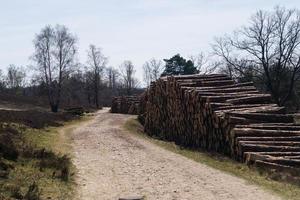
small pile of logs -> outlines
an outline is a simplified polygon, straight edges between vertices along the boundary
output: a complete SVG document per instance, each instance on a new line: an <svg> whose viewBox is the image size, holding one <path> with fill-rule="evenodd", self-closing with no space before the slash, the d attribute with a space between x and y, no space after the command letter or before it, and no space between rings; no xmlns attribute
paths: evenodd
<svg viewBox="0 0 300 200"><path fill-rule="evenodd" d="M252 82L241 83L237 83L227 76L220 74L213 74L209 75L192 75L164 77L152 83L141 99L140 108L140 119L144 124L145 132L165 140L174 141L176 144L192 148L201 148L210 151L219 152L246 163L278 170L290 170L294 172L300 170L300 126L295 121L295 115L289 114L285 114L285 108L272 103L270 95L261 93L255 88Z"/></svg>
<svg viewBox="0 0 300 200"><path fill-rule="evenodd" d="M112 101L111 110L112 113L132 114L138 114L140 99L138 96L117 96L119 97L114 97Z"/></svg>

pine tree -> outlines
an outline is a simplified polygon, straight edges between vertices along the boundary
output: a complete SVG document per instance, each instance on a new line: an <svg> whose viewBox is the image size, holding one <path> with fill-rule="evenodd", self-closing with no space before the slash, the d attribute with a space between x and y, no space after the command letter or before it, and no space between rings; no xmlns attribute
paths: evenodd
<svg viewBox="0 0 300 200"><path fill-rule="evenodd" d="M180 54L176 54L176 55L169 59L164 59L164 60L166 63L164 73L163 71L162 76L175 75L182 75L195 74L199 73L199 72L191 60L187 60L180 56Z"/></svg>

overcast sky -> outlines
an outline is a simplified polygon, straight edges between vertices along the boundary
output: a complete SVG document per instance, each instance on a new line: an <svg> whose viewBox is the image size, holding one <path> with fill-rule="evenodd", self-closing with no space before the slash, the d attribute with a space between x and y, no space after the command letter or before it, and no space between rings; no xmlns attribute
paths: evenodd
<svg viewBox="0 0 300 200"><path fill-rule="evenodd" d="M136 67L138 76L142 81L142 66L145 61L153 57L160 59L168 58L177 53L187 56L197 54L202 51L209 52L214 37L229 33L248 22L250 16L258 9L271 9L278 4L290 8L300 8L300 0L106 0L42 0L0 0L0 68L5 69L9 64L13 64L25 66L31 63L29 58L33 51L33 46L32 42L35 35L46 25L64 24L79 38L79 60L85 64L86 56L86 50L90 44L94 44L102 48L105 55L109 57L109 65L117 67L125 60L131 60Z"/></svg>

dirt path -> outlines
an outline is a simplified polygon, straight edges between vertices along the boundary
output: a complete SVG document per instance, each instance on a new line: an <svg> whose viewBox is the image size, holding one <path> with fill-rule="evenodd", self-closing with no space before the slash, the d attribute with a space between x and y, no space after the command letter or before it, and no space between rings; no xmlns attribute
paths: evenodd
<svg viewBox="0 0 300 200"><path fill-rule="evenodd" d="M229 200L236 199L241 200L280 199L264 191L256 186L247 184L244 180L227 174L168 151L161 148L151 143L126 132L121 126L131 117L129 115L111 114L106 109L97 113L94 120L76 129L73 134L74 146L74 161L78 171L77 181L78 185L78 199L116 200L121 197L128 196L144 195L147 200L157 199L162 200L201 200Z"/></svg>

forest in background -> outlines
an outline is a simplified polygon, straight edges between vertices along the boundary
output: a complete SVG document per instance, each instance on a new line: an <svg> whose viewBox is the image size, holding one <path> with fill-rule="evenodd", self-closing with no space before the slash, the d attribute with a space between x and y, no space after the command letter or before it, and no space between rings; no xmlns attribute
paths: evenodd
<svg viewBox="0 0 300 200"><path fill-rule="evenodd" d="M201 52L197 55L187 57L177 54L162 60L153 58L145 62L144 66L136 66L129 60L124 61L120 66L111 67L107 56L103 52L101 48L93 44L88 47L84 62L78 62L78 38L66 26L60 25L52 26L48 25L35 35L33 42L34 50L30 59L33 64L27 67L12 65L8 66L6 70L0 71L0 135L0 199L10 197L17 199L50 199L67 199L72 191L71 186L75 173L72 168L72 161L68 154L68 146L61 139L60 127L66 124L72 126L72 123L79 123L79 117L77 113L65 112L59 112L63 109L81 107L99 109L103 106L110 106L113 97L123 95L139 95L156 80L163 76L198 74L223 73L238 82L244 82L253 81L260 91L270 93L274 102L287 107L290 112L297 112L300 107L299 97L300 93L300 11L296 9L286 9L279 6L270 11L259 11L252 16L249 23L230 34L215 38L211 46L211 52ZM137 67L142 67L144 72L143 82L140 82L135 73ZM178 131L176 127L181 124L175 119L176 125L170 126L172 134ZM22 109L14 109L10 104L17 104ZM231 171L243 171L229 166ZM188 125L192 118L185 118ZM161 127L162 122L160 118L157 124ZM44 110L35 109L35 106L44 108ZM154 100L159 102L157 95ZM184 112L178 112L182 117ZM27 110L26 104L30 105ZM49 110L56 113L44 111ZM285 190L285 186L280 189Z"/></svg>
<svg viewBox="0 0 300 200"><path fill-rule="evenodd" d="M103 106L109 106L113 96L140 94L152 82L162 76L192 74L200 73L205 74L216 72L226 74L238 82L253 81L260 90L271 94L274 102L281 106L285 106L291 111L298 111L300 107L299 85L300 73L300 11L296 9L288 9L278 6L270 11L259 10L251 17L249 23L230 34L216 37L212 43L210 52L202 52L184 59L179 53L168 59L160 60L153 58L148 61L142 66L136 66L129 60L124 61L119 67L111 67L108 63L108 58L102 53L102 49L93 44L88 47L85 63L80 63L77 58L78 52L77 44L79 39L64 25L46 26L35 36L33 43L35 50L30 59L34 64L29 67L10 65L5 72L0 72L0 82L1 98L14 100L20 98L31 100L38 104L49 105L52 111L58 111L59 106L66 107L82 106L99 108ZM142 83L135 75L136 67L143 67L144 74Z"/></svg>

